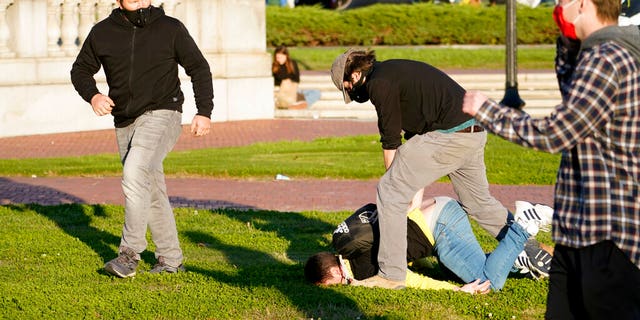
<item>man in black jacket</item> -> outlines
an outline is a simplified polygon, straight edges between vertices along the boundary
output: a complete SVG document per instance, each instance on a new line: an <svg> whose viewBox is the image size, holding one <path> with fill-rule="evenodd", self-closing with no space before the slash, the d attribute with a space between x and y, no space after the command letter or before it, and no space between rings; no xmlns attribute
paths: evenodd
<svg viewBox="0 0 640 320"><path fill-rule="evenodd" d="M377 198L380 226L380 243L378 255L379 270L377 275L363 281L363 285L391 288L400 287L406 277L406 211L421 206L424 187L444 176L448 176L465 211L490 233L500 240L511 218L507 209L490 194L484 161L484 151L487 135L471 116L464 114L460 108L465 92L462 87L442 71L423 62L408 60L397 60L376 61L374 52L350 49L335 60L331 69L332 80L338 89L342 91L346 104L353 100L360 102L371 101L376 109L386 171L378 184ZM406 143L402 144L403 132Z"/></svg>
<svg viewBox="0 0 640 320"><path fill-rule="evenodd" d="M184 100L178 75L178 63L182 66L191 78L197 109L191 125L191 133L196 137L208 134L211 126L210 118L213 107L213 94L212 77L208 63L182 23L174 18L165 15L163 9L151 6L150 0L117 0L119 8L113 10L109 17L95 24L84 43L71 70L71 80L76 90L84 100L90 103L96 115L101 116L111 114L114 118L117 141L123 167L122 187L125 197L125 217L118 257L105 264L105 271L119 277L135 276L141 252L146 249L146 230L149 226L156 249L157 263L150 272L156 273L167 272L172 273L184 270L182 263L183 257L178 238L174 215L167 195L162 163L167 154L174 146L181 132L182 105ZM99 92L94 76L103 67L109 87L108 96Z"/></svg>

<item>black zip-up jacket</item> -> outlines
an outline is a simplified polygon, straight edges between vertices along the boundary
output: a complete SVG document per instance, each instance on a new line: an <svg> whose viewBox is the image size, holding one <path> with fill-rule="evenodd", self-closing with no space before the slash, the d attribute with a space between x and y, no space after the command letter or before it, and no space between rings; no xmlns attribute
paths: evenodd
<svg viewBox="0 0 640 320"><path fill-rule="evenodd" d="M125 18L119 9L114 9L110 16L96 24L91 30L71 69L71 80L76 90L85 101L90 102L92 97L99 92L94 76L103 66L109 88L109 96L115 103L112 113L116 127L125 127L146 111L164 109L182 111L184 96L180 88L180 82L178 74L178 63L184 68L192 83L198 114L210 118L213 107L213 91L212 78L209 65L184 25L177 19L167 16L161 8L151 7L149 20L144 27L136 27Z"/></svg>

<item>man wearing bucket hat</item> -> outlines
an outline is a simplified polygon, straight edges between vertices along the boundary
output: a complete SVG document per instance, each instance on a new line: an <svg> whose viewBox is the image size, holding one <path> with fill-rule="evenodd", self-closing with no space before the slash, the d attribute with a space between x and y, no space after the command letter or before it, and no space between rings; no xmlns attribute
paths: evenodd
<svg viewBox="0 0 640 320"><path fill-rule="evenodd" d="M335 59L331 69L332 80L338 89L342 91L345 102L370 100L376 109L386 171L377 186L377 205L380 223L380 244L377 259L379 269L378 274L362 281L365 286L392 288L402 287L407 272L406 257L406 212L421 205L424 187L444 176L449 177L464 210L494 237L501 240L514 218L504 206L490 195L484 160L484 148L487 136L483 128L477 125L474 118L462 112L461 107L465 90L445 73L429 64L417 61L396 59L378 62L373 51L350 49ZM529 258L540 257L534 264L542 267L542 273L548 272L547 266L551 256L533 240L528 245ZM402 132L407 143L402 144Z"/></svg>

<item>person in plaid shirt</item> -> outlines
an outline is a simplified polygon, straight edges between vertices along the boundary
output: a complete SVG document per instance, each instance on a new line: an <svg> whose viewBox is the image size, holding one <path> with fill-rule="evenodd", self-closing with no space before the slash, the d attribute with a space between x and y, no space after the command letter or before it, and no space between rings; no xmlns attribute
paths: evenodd
<svg viewBox="0 0 640 320"><path fill-rule="evenodd" d="M555 190L554 202L553 239L556 243L555 252L551 265L546 315L547 319L640 319L640 185L640 32L637 26L617 27L621 0L560 0L553 14L561 32L557 45L556 70L563 100L551 114L543 119L534 119L524 112L500 105L478 92L470 92L465 95L462 108L488 130L510 141L539 150L562 154Z"/></svg>

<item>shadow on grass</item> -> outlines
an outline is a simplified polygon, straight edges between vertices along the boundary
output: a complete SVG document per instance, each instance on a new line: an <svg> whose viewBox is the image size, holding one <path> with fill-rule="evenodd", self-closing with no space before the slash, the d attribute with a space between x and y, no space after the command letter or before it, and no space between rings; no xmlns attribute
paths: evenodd
<svg viewBox="0 0 640 320"><path fill-rule="evenodd" d="M4 205L12 210L19 211L33 211L52 221L63 231L67 234L78 239L89 247L102 258L105 263L117 256L117 250L112 249L120 245L120 236L91 226L92 217L100 217L107 218L110 214L105 210L105 206L96 204L92 205L88 204L82 199L62 191L53 188L16 182L6 178L0 178L0 205ZM155 261L153 254L146 251L140 254L145 261ZM105 274L101 264L98 268L99 273Z"/></svg>
<svg viewBox="0 0 640 320"><path fill-rule="evenodd" d="M68 193L49 187L17 182L9 178L0 177L0 204L17 211L30 210L34 211L56 223L64 232L80 240L93 250L106 262L117 256L117 250L112 249L120 245L120 236L90 226L92 216L107 217L107 213L102 205L90 205L83 199ZM203 208L207 209L218 208L252 209L254 207L221 200L196 200L179 197L169 197L173 208L184 207ZM155 263L154 253L146 250L141 255L142 259L151 263ZM120 224L125 223L121 219Z"/></svg>
<svg viewBox="0 0 640 320"><path fill-rule="evenodd" d="M99 205L73 204L65 204L54 206L45 206L37 204L27 204L25 205L7 205L11 210L20 211L34 211L52 221L62 230L67 234L78 239L89 247L102 258L106 262L114 257L114 251L111 246L119 244L120 238L107 231L101 230L90 225L93 216L107 216L103 206ZM101 265L99 271L102 272Z"/></svg>
<svg viewBox="0 0 640 320"><path fill-rule="evenodd" d="M262 251L240 246L226 244L214 235L201 232L189 231L182 233L194 243L203 244L210 249L222 252L230 263L238 267L239 273L230 276L226 273L212 270L200 270L189 268L190 271L198 272L214 278L218 281L224 282L237 286L261 286L275 288L287 296L291 303L310 318L357 318L362 316L362 312L357 304L350 298L332 288L314 286L305 281L303 271L303 265L309 256L320 251L330 251L332 250L319 244L321 235L332 232L336 226L324 221L303 216L294 212L221 210L217 212L248 226L259 232L276 234L279 238L287 240L289 245L286 251L286 257L278 259ZM281 261L285 259L293 260L294 264ZM329 310L329 314L325 314Z"/></svg>
<svg viewBox="0 0 640 320"><path fill-rule="evenodd" d="M6 178L0 178L0 199L5 206L16 211L34 211L54 222L61 230L83 242L106 261L113 258L114 252L111 246L119 244L120 238L110 233L91 226L92 216L104 217L109 216L102 205L87 205L84 200L67 193L48 187L19 183ZM32 203L22 205L14 204L27 201L41 203L41 204Z"/></svg>
<svg viewBox="0 0 640 320"><path fill-rule="evenodd" d="M230 263L237 268L237 272L230 273L223 271L211 270L190 266L189 271L198 273L214 279L218 282L224 283L238 287L255 287L275 288L288 298L291 303L299 311L304 313L306 318L316 319L349 318L358 318L362 316L362 312L357 304L350 298L331 288L314 286L305 282L300 264L290 264L280 261L267 253L240 246L226 244L210 234L192 231L186 231L185 236L194 242L204 244L211 249L222 252ZM268 306L270 302L266 301L264 305Z"/></svg>

